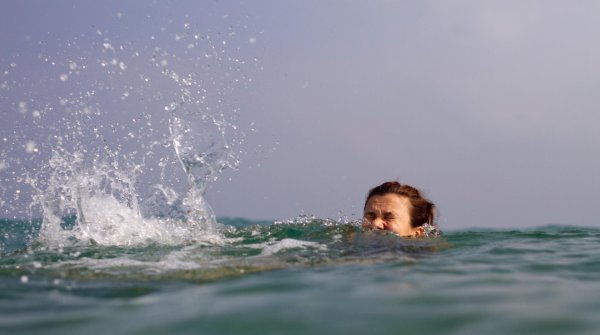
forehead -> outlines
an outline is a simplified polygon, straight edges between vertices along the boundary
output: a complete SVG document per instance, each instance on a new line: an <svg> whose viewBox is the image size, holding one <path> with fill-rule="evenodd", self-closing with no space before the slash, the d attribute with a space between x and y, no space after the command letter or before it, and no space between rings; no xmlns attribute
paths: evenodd
<svg viewBox="0 0 600 335"><path fill-rule="evenodd" d="M406 209L410 207L410 200L406 197L391 193L383 195L375 195L370 198L367 202L365 208L365 212L370 211L378 210L395 211Z"/></svg>

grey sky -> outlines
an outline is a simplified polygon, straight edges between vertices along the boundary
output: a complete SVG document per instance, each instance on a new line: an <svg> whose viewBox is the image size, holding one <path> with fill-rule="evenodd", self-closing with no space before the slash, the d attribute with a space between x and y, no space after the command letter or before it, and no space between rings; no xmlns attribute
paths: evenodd
<svg viewBox="0 0 600 335"><path fill-rule="evenodd" d="M227 45L229 54L247 61L244 76L253 80L226 97L240 108L234 119L246 135L239 170L227 172L207 190L207 198L217 215L284 220L306 212L320 217L359 216L367 189L381 182L395 178L423 189L440 207L442 228L529 226L553 223L595 225L599 222L600 177L598 92L600 88L600 19L600 5L594 1L333 1L191 2L103 2L3 3L0 16L2 69L25 62L28 47L63 58L94 54L83 40L99 29L116 45L129 40L131 48L147 49L175 42L148 40L164 26L174 33L188 22L217 36L236 32ZM1 91L0 112L15 118L16 89ZM57 75L44 68L18 71L29 80L42 82ZM182 70L198 60L189 53L180 52ZM38 102L53 99L50 88L33 94ZM58 48L78 36L80 47L63 51ZM1 137L12 132L12 122L0 123ZM130 120L130 115L115 111L112 120ZM223 85L219 78L212 85Z"/></svg>

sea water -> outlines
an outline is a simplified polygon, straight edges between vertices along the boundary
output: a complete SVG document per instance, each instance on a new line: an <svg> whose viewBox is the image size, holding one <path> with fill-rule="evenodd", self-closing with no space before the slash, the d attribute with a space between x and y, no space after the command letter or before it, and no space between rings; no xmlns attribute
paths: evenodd
<svg viewBox="0 0 600 335"><path fill-rule="evenodd" d="M218 219L222 225L218 238L170 244L148 242L132 246L104 245L89 241L53 249L31 239L39 230L41 222L5 220L0 224L0 332L7 334L80 334L84 333L139 334L388 334L405 333L428 334L596 334L600 329L600 250L600 230L573 226L549 226L518 230L477 230L445 232L442 237L430 239L403 239L385 232L365 231L356 223L301 217L284 222L258 222L242 219ZM73 218L65 218L64 226L70 225Z"/></svg>

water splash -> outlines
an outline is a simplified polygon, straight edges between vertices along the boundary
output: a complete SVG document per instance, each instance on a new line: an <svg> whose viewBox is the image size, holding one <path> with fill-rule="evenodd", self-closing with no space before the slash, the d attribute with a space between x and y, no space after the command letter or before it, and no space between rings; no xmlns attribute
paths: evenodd
<svg viewBox="0 0 600 335"><path fill-rule="evenodd" d="M55 53L42 49L35 57L16 57L22 64L11 63L3 73L1 107L12 111L13 133L1 139L8 145L0 147L0 177L11 182L10 186L0 186L1 206L15 209L27 194L32 197L27 211L31 217L41 215L43 220L38 240L47 246L60 248L70 244L132 245L148 243L180 244L203 240L217 241L221 231L213 211L204 197L208 185L216 180L225 168L237 168L239 162L234 145L241 142L242 135L232 121L239 110L230 97L237 88L250 81L242 71L245 62L229 47L236 44L236 34L218 35L217 42L208 34L194 30L193 25L186 23L183 32L175 32L175 41L166 39L173 34L170 27L162 27L159 32L150 33L152 44L136 46L128 39L111 36L105 31L98 30L94 35L69 39L63 51ZM36 80L28 80L33 75L23 70L37 67ZM65 225L64 217L75 217L75 225Z"/></svg>

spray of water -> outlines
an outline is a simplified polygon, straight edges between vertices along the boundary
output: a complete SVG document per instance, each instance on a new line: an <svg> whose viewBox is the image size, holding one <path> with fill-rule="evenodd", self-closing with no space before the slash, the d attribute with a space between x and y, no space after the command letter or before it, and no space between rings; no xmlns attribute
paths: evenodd
<svg viewBox="0 0 600 335"><path fill-rule="evenodd" d="M4 142L0 154L0 173L13 176L11 182L31 194L30 215L40 212L44 222L37 240L49 247L62 247L69 244L90 243L105 245L132 245L148 243L180 244L202 240L219 241L220 231L213 212L204 195L208 185L216 179L225 168L237 168L239 161L233 146L243 140L232 120L239 109L227 99L238 86L250 81L242 72L244 61L219 46L235 43L236 34L228 34L221 42L207 34L193 31L192 25L186 22L172 41L165 38L173 33L163 28L149 39L157 44L134 47L130 41L112 40L104 31L97 31L93 37L70 40L63 54L44 54L43 50L34 58L22 60L41 69L38 80L25 87L13 86L9 77L23 79L15 63L10 71L5 71L1 89L21 101L10 101L4 97L0 102L15 112L13 135L0 138ZM9 189L4 186L0 189L3 207L12 192L16 202L21 189ZM74 224L66 224L65 218L74 218ZM164 45L159 44L161 40L170 41Z"/></svg>

